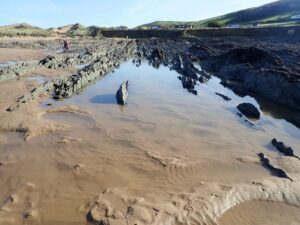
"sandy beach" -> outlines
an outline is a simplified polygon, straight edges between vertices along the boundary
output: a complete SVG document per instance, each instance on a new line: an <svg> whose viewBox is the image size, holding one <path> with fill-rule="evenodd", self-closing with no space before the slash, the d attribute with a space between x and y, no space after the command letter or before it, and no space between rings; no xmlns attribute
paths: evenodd
<svg viewBox="0 0 300 225"><path fill-rule="evenodd" d="M0 83L0 225L34 225L131 224L192 225L196 224L207 225L299 224L300 190L300 162L298 158L283 156L269 143L275 137L292 147L299 157L300 135L299 128L293 123L288 122L289 117L277 118L269 107L264 111L262 103L251 96L242 97L220 84L220 78L212 76L206 83L198 83L195 87L197 96L183 88L178 72L161 64L158 69L153 67L148 59L144 58L137 66L135 62L138 43L123 39L109 40L103 39L89 47L88 54L79 48L78 52L52 54L57 58L48 61L42 67L41 60L45 59L45 49L0 49L0 63L30 61L31 71ZM55 87L54 92L73 74L103 68L104 63L98 65L100 59L104 61L107 47L114 54L120 56L121 63L110 72L91 81L83 88L77 90L68 98L58 101L53 99L52 92L46 84L63 77ZM261 112L260 120L250 120L254 125L250 125L246 117L239 118L236 106L244 101L253 103ZM127 106L119 106L116 102L115 94L121 83L129 79L129 97ZM263 153L275 167L284 170L291 180L276 176L262 166L258 153ZM216 95L217 90L232 99L228 102ZM34 96L39 87L48 87ZM279 105L272 104L272 109ZM10 66L17 68L18 64ZM263 220L268 215L268 221Z"/></svg>

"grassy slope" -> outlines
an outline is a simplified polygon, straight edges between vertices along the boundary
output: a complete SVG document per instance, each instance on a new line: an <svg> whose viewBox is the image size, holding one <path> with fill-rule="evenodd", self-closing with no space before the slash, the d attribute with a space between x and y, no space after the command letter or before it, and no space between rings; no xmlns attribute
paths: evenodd
<svg viewBox="0 0 300 225"><path fill-rule="evenodd" d="M0 27L0 36L10 36L8 37L17 36L26 36L47 37L51 36L55 34L52 30L49 29L47 30L37 27L26 24L17 24L13 25L5 26Z"/></svg>
<svg viewBox="0 0 300 225"><path fill-rule="evenodd" d="M138 27L150 28L148 27L159 26L168 28L175 24L191 24L197 27L207 27L211 23L216 23L222 26L226 26L234 24L247 25L259 24L263 26L268 26L281 25L285 26L288 25L300 25L300 21L291 20L291 16L296 14L300 14L300 0L281 0L275 2L258 7L248 9L240 11L217 17L205 20L193 22L162 21L160 21L140 26Z"/></svg>

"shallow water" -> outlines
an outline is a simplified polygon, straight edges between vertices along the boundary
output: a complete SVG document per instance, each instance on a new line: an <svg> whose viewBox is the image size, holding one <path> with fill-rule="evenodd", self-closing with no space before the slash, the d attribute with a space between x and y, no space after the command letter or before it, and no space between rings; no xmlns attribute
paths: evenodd
<svg viewBox="0 0 300 225"><path fill-rule="evenodd" d="M30 75L32 76L28 76L27 75L26 80L31 81L35 81L39 83L39 84L43 84L49 80L46 78L46 77L38 75Z"/></svg>
<svg viewBox="0 0 300 225"><path fill-rule="evenodd" d="M0 196L4 199L9 199L10 194L16 194L19 199L18 203L8 203L11 211L7 213L0 211L0 219L16 218L14 224L25 224L23 213L29 203L38 211L37 221L42 221L43 225L64 224L87 224L86 219L91 206L90 202L97 194L111 202L112 208L126 214L128 205L135 204L149 214L153 221L163 224L179 224L175 219L181 217L185 220L181 224L204 224L203 217L208 216L215 220L227 208L249 199L282 199L296 202L299 197L291 187L298 184L300 169L298 160L290 157L281 157L269 143L274 136L292 146L299 156L300 137L299 129L284 119L277 119L269 113L263 113L262 118L254 123L254 128L237 115L237 104L247 101L259 106L260 102L250 97L241 98L219 84L220 80L214 77L206 84L197 85L198 96L194 95L183 89L177 73L166 67L153 68L145 62L138 68L130 62L126 62L114 72L95 82L68 99L61 101L46 100L42 102L42 111L35 102L25 105L17 111L15 117L5 117L17 124L19 117L26 116L22 125L30 129L32 138L25 142L23 138L24 133L7 132L3 137L3 147L0 152L1 166ZM274 177L260 165L256 154L262 152L274 162L286 171L296 182L292 182ZM124 80L129 80L129 97L127 106L116 105L115 93ZM157 214L156 206L161 206L161 212L170 210L170 218ZM215 91L230 96L232 101L227 102L215 94ZM181 215L174 216L173 212ZM30 117L25 113L34 115ZM13 114L2 114L8 116Z"/></svg>
<svg viewBox="0 0 300 225"><path fill-rule="evenodd" d="M294 116L297 112L287 109L282 109L281 105L263 100L256 101L254 98L247 96L243 98L238 96L228 89L223 87L218 78L213 77L205 84L199 84L196 89L199 92L197 96L192 95L182 88L181 81L177 78L178 74L174 71L170 71L168 67L160 67L160 69L156 69L144 63L140 67L136 67L129 62L121 65L120 69L89 86L76 95L69 99L62 102L54 102L54 104L73 104L78 105L82 108L87 108L93 111L93 115L101 121L105 118L105 120L117 125L118 121L122 123L128 121L136 123L136 126L141 126L141 122L150 123L146 127L152 124L151 129L162 129L163 126L170 127L175 131L178 130L189 132L195 139L197 135L197 130L206 135L221 135L225 131L235 137L237 132L245 130L255 137L255 132L260 136L265 136L269 135L270 140L275 137L297 147L299 146L300 133L298 128L283 118L289 118ZM250 102L257 106L262 112L262 116L260 120L256 121L251 121L256 125L252 128L243 118L239 118L236 114L238 111L235 106L244 102ZM130 81L128 105L122 107L117 105L115 95L116 91L121 83L126 80ZM215 94L216 91L233 99L227 102Z"/></svg>
<svg viewBox="0 0 300 225"><path fill-rule="evenodd" d="M7 61L9 62L1 63L0 64L0 68L2 68L14 65L18 62L16 61Z"/></svg>

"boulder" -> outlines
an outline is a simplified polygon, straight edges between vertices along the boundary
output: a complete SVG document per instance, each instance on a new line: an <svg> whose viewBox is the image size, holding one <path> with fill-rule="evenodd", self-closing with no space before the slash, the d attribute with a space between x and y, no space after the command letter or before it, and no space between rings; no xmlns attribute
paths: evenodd
<svg viewBox="0 0 300 225"><path fill-rule="evenodd" d="M237 106L237 107L241 113L248 117L249 118L259 119L260 117L260 113L259 111L253 104L249 103L243 103Z"/></svg>
<svg viewBox="0 0 300 225"><path fill-rule="evenodd" d="M119 105L123 105L127 104L128 92L129 81L124 81L118 90L116 94L116 98Z"/></svg>

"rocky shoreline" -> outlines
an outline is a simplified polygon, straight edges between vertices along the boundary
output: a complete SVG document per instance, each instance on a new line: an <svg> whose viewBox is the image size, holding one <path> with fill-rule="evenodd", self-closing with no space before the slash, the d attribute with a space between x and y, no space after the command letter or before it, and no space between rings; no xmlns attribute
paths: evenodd
<svg viewBox="0 0 300 225"><path fill-rule="evenodd" d="M209 40L193 39L193 41L181 40L167 40L162 39L153 41L143 40L140 44L140 52L147 58L151 58L149 61L154 64L161 64L168 65L184 76L183 82L183 86L192 89L196 81L203 81L203 78L210 78L205 72L206 71L222 79L222 84L231 89L239 95L244 96L248 95L253 96L257 95L297 110L300 110L300 66L298 60L299 54L297 42L293 43L287 43L280 47L278 42L274 45L265 41L248 41L239 42L239 40ZM204 71L199 71L198 69L194 67L193 63L199 63ZM156 57L157 52L160 52L161 57Z"/></svg>
<svg viewBox="0 0 300 225"><path fill-rule="evenodd" d="M89 47L92 51L82 48L79 53L56 55L51 55L40 61L36 60L18 63L17 64L0 70L0 82L19 77L36 70L40 68L62 68L82 64L89 64L89 66L79 71L68 80L56 82L56 95L58 98L70 96L70 94L62 93L63 85L66 93L69 86L62 83L85 83L75 88L74 91L86 84L90 76L94 78L96 72L88 72L95 71L104 74L110 71L121 62L132 57L138 58L136 61L146 58L155 68L162 64L175 70L181 75L179 78L182 82L183 87L194 94L198 94L193 90L197 82L205 83L210 77L208 72L222 79L222 84L231 89L237 94L241 96L259 96L276 102L296 110L300 110L300 66L298 60L300 56L298 42L288 42L280 45L280 42L250 39L242 42L237 39L193 39L146 39L127 41L132 46L125 46L121 43L115 43L107 41L101 41L93 43ZM196 69L195 64L200 64L203 70ZM99 42L102 46L99 49ZM123 52L120 50L124 48Z"/></svg>

